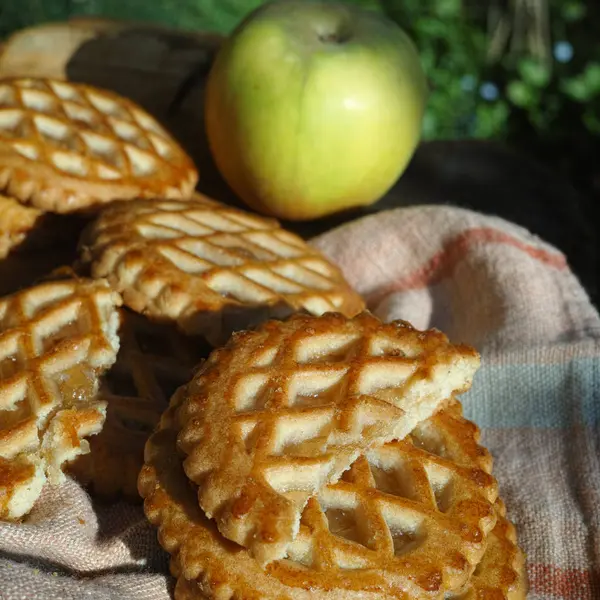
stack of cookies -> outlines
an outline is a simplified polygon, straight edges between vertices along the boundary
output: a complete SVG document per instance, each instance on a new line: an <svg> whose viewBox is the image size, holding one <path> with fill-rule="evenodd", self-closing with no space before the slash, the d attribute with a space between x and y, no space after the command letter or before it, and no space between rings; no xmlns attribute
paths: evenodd
<svg viewBox="0 0 600 600"><path fill-rule="evenodd" d="M170 554L176 599L367 599L524 598L526 588L523 559L491 473L492 457L478 444L479 428L464 418L458 396L469 389L480 361L475 349L451 343L440 331L418 331L406 322L383 323L371 314L334 264L275 221L229 207L193 192L198 176L192 161L164 129L140 107L107 91L60 80L0 80L0 234L0 249L5 257L27 242L40 219L52 218L54 234L74 213L84 224L72 262L0 300L0 519L24 520L46 485L59 485L68 473L105 501L144 499L145 514L158 529L160 542ZM37 242L48 249L50 234Z"/></svg>
<svg viewBox="0 0 600 600"><path fill-rule="evenodd" d="M175 598L351 598L362 599L525 598L523 556L516 545L514 529L505 518L488 452L478 444L479 428L464 418L456 395L468 389L480 359L471 348L452 345L440 331L417 331L406 322L383 323L365 311L350 319L334 312L318 317L300 314L233 335L225 346L212 352L188 384L178 388L147 445L139 486L148 519L158 527L160 544L172 555L171 568L178 580Z"/></svg>

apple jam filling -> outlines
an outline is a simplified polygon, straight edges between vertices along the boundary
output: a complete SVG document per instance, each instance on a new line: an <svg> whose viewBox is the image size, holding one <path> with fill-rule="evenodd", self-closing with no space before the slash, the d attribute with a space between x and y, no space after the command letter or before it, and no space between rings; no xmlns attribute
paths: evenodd
<svg viewBox="0 0 600 600"><path fill-rule="evenodd" d="M55 377L63 400L63 408L70 408L84 402L93 400L97 392L97 376L94 369L86 365L75 365L60 373Z"/></svg>

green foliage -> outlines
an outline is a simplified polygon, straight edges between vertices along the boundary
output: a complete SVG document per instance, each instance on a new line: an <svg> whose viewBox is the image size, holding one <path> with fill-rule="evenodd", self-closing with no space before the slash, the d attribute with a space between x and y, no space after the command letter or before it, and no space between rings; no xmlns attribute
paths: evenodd
<svg viewBox="0 0 600 600"><path fill-rule="evenodd" d="M528 129L537 135L554 136L552 128L561 129L583 127L596 133L600 127L600 47L597 43L597 32L600 25L600 8L580 0L549 0L550 28L548 59L536 58L525 50L511 53L509 40L500 60L493 63L488 60L490 37L487 27L490 3L461 0L432 0L426 3L419 0L381 0L383 10L410 33L420 50L424 67L430 82L431 93L424 125L424 138L450 138L473 137L506 139L519 135L518 131Z"/></svg>
<svg viewBox="0 0 600 600"><path fill-rule="evenodd" d="M574 22L578 21L582 19L586 16L586 6L583 2L576 0L567 0L561 3L560 10L560 15L565 21L570 22Z"/></svg>
<svg viewBox="0 0 600 600"><path fill-rule="evenodd" d="M65 19L74 15L98 15L106 17L151 22L156 22L187 29L211 30L226 33L230 32L244 16L266 1L264 0L0 0L0 37L16 29L44 21ZM379 0L350 0L351 3L374 9L379 9Z"/></svg>
<svg viewBox="0 0 600 600"><path fill-rule="evenodd" d="M589 62L581 73L571 78L566 79L561 82L561 89L572 99L578 102L589 102L596 98L600 95L600 63L596 62Z"/></svg>
<svg viewBox="0 0 600 600"><path fill-rule="evenodd" d="M511 52L509 43L495 63L488 59L490 37L487 26L491 2L459 0L346 0L351 3L384 13L407 31L418 46L431 89L424 125L424 138L459 138L463 137L512 138L517 130L528 129L536 135L553 136L554 132L576 127L595 133L600 133L600 47L597 43L597 33L600 29L600 5L582 0L547 0L550 13L550 55L544 60L533 56L525 50ZM64 19L74 15L95 15L158 22L189 29L214 30L227 33L251 10L265 0L0 0L0 36L18 28L47 20Z"/></svg>

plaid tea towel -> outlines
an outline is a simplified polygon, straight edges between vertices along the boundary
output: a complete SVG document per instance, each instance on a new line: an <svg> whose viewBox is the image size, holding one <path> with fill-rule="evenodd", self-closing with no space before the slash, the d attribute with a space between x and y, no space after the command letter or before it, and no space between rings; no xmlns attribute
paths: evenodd
<svg viewBox="0 0 600 600"><path fill-rule="evenodd" d="M420 328L437 326L454 340L473 344L482 352L482 364L471 391L463 397L467 415L483 427L483 442L492 451L501 491L527 557L531 600L592 600L600 597L600 318L560 253L522 229L504 221L458 209L435 206L393 210L357 220L312 241L341 266L350 282L365 296L371 309L384 319L405 318ZM63 599L117 600L128 599L167 600L170 590L166 556L158 546L154 529L145 523L140 506L95 504L73 480L60 487L48 488L24 524L0 524L0 600Z"/></svg>

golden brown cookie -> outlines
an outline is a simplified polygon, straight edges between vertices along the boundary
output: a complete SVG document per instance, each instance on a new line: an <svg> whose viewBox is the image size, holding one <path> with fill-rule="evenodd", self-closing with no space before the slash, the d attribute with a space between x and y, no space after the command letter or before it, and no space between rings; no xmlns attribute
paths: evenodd
<svg viewBox="0 0 600 600"><path fill-rule="evenodd" d="M340 271L319 252L295 235L280 228L277 222L218 203L196 194L190 202L167 202L160 200L140 200L107 207L84 233L81 242L83 260L90 264L93 277L106 277L123 294L125 305L156 320L176 321L187 334L202 334L215 344L223 342L231 332L264 321L270 316L281 317L301 310L314 314L335 311L351 316L363 309L364 303L344 279Z"/></svg>
<svg viewBox="0 0 600 600"><path fill-rule="evenodd" d="M405 437L419 422L431 416L451 395L469 390L480 356L470 347L451 344L446 336L437 330L419 331L405 322L383 323L368 312L351 319L331 313L323 316L294 315L285 322L271 321L251 332L235 333L225 348L213 352L186 389L186 398L181 410L180 450L185 454L184 468L189 478L201 487L198 502L209 518L214 518L222 535L244 546L263 564L286 556L297 533L305 503L328 483L334 483L353 462L372 445Z"/></svg>
<svg viewBox="0 0 600 600"><path fill-rule="evenodd" d="M170 198L185 198L192 192L197 181L197 171L189 158L173 138L146 112L131 101L114 93L82 84L48 79L9 79L0 81L0 191L23 202L47 211L66 213L87 209L117 199L154 196Z"/></svg>
<svg viewBox="0 0 600 600"><path fill-rule="evenodd" d="M106 281L75 280L43 283L0 299L0 518L14 520L29 512L47 480L53 483L62 481L62 465L89 450L88 442L84 438L99 432L104 422L106 405L97 396L99 377L115 360L119 345L117 334L118 318L116 308L121 302L120 296L110 289Z"/></svg>

